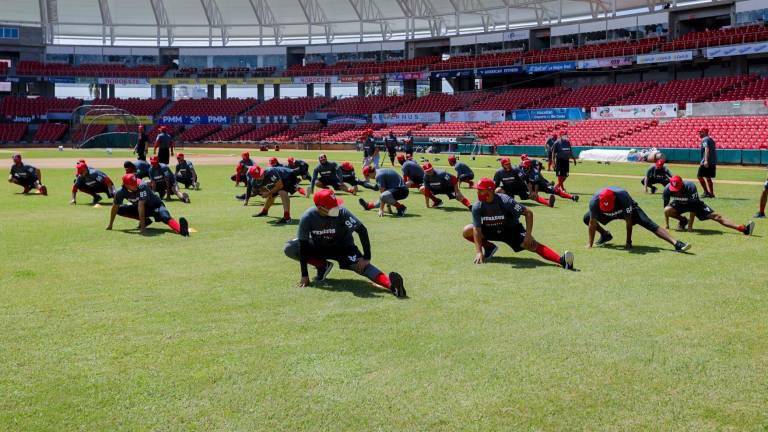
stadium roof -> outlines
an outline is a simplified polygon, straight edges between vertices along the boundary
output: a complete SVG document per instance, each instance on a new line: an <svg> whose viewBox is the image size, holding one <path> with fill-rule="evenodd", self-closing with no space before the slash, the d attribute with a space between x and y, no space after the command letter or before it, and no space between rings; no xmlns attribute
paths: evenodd
<svg viewBox="0 0 768 432"><path fill-rule="evenodd" d="M598 18L659 9L663 2L658 0L254 0L0 0L0 23L43 26L47 43L54 43L66 38L103 41L108 44L156 45L186 45L184 41L203 41L205 45L260 45L321 43L396 40L473 33L571 21L577 19Z"/></svg>

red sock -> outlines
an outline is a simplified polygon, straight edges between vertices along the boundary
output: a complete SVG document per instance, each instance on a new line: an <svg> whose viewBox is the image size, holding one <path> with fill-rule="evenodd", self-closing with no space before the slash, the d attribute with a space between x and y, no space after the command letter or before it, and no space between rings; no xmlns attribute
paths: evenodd
<svg viewBox="0 0 768 432"><path fill-rule="evenodd" d="M173 218L169 220L167 224L174 232L179 233L180 233L180 224Z"/></svg>
<svg viewBox="0 0 768 432"><path fill-rule="evenodd" d="M394 204L395 208L400 209L404 207L403 205L398 202L397 202Z"/></svg>
<svg viewBox="0 0 768 432"><path fill-rule="evenodd" d="M391 284L390 280L388 276L382 272L383 273L380 273L375 277L374 282L390 290Z"/></svg>
<svg viewBox="0 0 768 432"><path fill-rule="evenodd" d="M559 264L560 260L560 255L556 252L543 244L539 244L536 249L536 253L545 259Z"/></svg>
<svg viewBox="0 0 768 432"><path fill-rule="evenodd" d="M306 196L307 194L305 189L301 187L298 187L297 190L301 195Z"/></svg>
<svg viewBox="0 0 768 432"><path fill-rule="evenodd" d="M284 219L291 219L290 214L289 212L284 212Z"/></svg>
<svg viewBox="0 0 768 432"><path fill-rule="evenodd" d="M317 268L321 268L328 264L327 260L322 259L318 258L317 258L312 257L308 258L307 263Z"/></svg>
<svg viewBox="0 0 768 432"><path fill-rule="evenodd" d="M461 202L467 207L471 207L471 202L465 197L464 197Z"/></svg>
<svg viewBox="0 0 768 432"><path fill-rule="evenodd" d="M710 194L714 195L714 187L713 182L711 178L707 178L706 180L708 185Z"/></svg>
<svg viewBox="0 0 768 432"><path fill-rule="evenodd" d="M347 191L348 193L353 194L355 192L353 188L348 188Z"/></svg>
<svg viewBox="0 0 768 432"><path fill-rule="evenodd" d="M739 225L737 228L738 231L740 232L744 232L746 228L745 225Z"/></svg>
<svg viewBox="0 0 768 432"><path fill-rule="evenodd" d="M549 200L544 198L540 196L536 196L535 199L538 203L548 206L549 206Z"/></svg>
<svg viewBox="0 0 768 432"><path fill-rule="evenodd" d="M366 204L366 208L369 210L374 208L375 206L373 202L369 202Z"/></svg>
<svg viewBox="0 0 768 432"><path fill-rule="evenodd" d="M573 195L569 194L561 189L556 189L555 191L557 195L563 198L569 199L573 199Z"/></svg>

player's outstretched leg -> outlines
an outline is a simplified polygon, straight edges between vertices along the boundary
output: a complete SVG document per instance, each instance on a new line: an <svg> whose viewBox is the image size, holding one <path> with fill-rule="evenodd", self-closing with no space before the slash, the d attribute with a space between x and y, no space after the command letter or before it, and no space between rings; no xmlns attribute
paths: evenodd
<svg viewBox="0 0 768 432"><path fill-rule="evenodd" d="M573 269L574 255L572 252L568 251L561 255L549 247L534 240L530 247L526 249L537 254L547 260L557 264L565 269Z"/></svg>
<svg viewBox="0 0 768 432"><path fill-rule="evenodd" d="M751 235L754 230L754 222L750 221L745 224L741 225L735 223L729 219L723 216L718 213L713 213L709 215L709 219L715 221L728 228L730 228L742 233L745 235Z"/></svg>

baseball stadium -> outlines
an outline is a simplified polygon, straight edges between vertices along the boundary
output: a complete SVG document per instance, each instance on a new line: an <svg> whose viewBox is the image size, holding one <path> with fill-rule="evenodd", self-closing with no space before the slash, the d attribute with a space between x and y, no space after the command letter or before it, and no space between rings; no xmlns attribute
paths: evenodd
<svg viewBox="0 0 768 432"><path fill-rule="evenodd" d="M768 431L768 228L764 219L768 191L768 0L0 0L0 167L8 172L0 197L0 431L235 431L624 431Z"/></svg>

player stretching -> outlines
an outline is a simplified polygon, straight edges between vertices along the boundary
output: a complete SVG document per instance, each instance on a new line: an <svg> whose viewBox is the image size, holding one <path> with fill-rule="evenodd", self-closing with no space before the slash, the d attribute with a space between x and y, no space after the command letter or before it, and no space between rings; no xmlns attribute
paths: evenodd
<svg viewBox="0 0 768 432"><path fill-rule="evenodd" d="M497 188L495 193L505 194L511 197L518 196L522 199L532 199L539 203L549 207L554 207L555 200L555 196L551 194L548 199L538 196L531 196L527 177L523 171L517 167L513 167L509 158L505 157L500 160L501 168L495 172L494 179Z"/></svg>
<svg viewBox="0 0 768 432"><path fill-rule="evenodd" d="M141 180L133 173L122 176L122 188L116 192L111 210L110 218L107 230L112 230L114 221L117 215L138 220L141 234L146 234L146 227L153 222L148 218L153 217L155 221L165 223L175 232L183 236L189 236L189 229L187 220L183 217L178 220L173 219L162 200ZM122 204L127 199L131 204Z"/></svg>
<svg viewBox="0 0 768 432"><path fill-rule="evenodd" d="M175 168L175 176L177 183L182 184L187 188L193 187L195 190L199 190L200 186L195 168L192 162L185 159L184 153L177 153L176 157L177 161L177 164Z"/></svg>
<svg viewBox="0 0 768 432"><path fill-rule="evenodd" d="M294 171L289 167L270 167L263 171L259 170L252 173L253 179L255 183L259 188L259 194L266 199L262 210L252 217L263 217L268 215L268 211L274 203L276 195L280 197L284 210L283 217L276 223L283 224L291 222L290 209L290 195L298 191L297 183L298 179ZM247 192L246 197L245 205L247 205L249 197Z"/></svg>
<svg viewBox="0 0 768 432"><path fill-rule="evenodd" d="M401 170L405 184L409 188L415 188L417 189L421 187L424 181L424 172L420 165L411 159L407 159L403 154L397 156L397 160L401 165Z"/></svg>
<svg viewBox="0 0 768 432"><path fill-rule="evenodd" d="M310 194L314 191L315 187L320 188L326 188L331 187L335 190L343 190L340 169L336 162L329 161L325 154L321 154L318 158L319 164L314 170L310 184L309 189Z"/></svg>
<svg viewBox="0 0 768 432"><path fill-rule="evenodd" d="M169 200L172 194L177 196L183 203L190 203L189 195L185 192L181 192L178 186L175 175L173 173L167 165L159 162L158 156L152 156L150 159L151 166L149 176L151 189L159 194L161 198L167 197Z"/></svg>
<svg viewBox="0 0 768 432"><path fill-rule="evenodd" d="M104 172L88 167L83 159L76 166L76 177L72 189L72 197L69 204L76 204L76 196L78 191L91 195L93 199L92 204L98 204L102 199L99 193L105 193L109 198L113 198L115 194L115 188L113 182Z"/></svg>
<svg viewBox="0 0 768 432"><path fill-rule="evenodd" d="M349 161L345 161L340 166L342 182L342 186L351 194L356 195L358 191L358 186L361 186L367 189L374 190L378 190L377 188L366 181L362 181L357 178L354 167Z"/></svg>
<svg viewBox="0 0 768 432"><path fill-rule="evenodd" d="M725 217L716 212L705 203L700 200L696 186L693 182L685 181L679 176L673 176L664 190L663 195L664 211L666 223L666 228L669 229L669 217L678 220L678 230L686 230L693 232L694 219L697 218L701 221L712 220L717 222L726 227L740 232L747 236L753 233L755 224L752 220L743 225L738 225ZM690 213L688 217L684 216L684 213Z"/></svg>
<svg viewBox="0 0 768 432"><path fill-rule="evenodd" d="M641 179L641 183L644 187L644 191L648 193L649 188L652 194L656 194L657 188L653 185L658 184L667 186L672 175L668 168L665 166L665 162L662 158L655 162L655 165L651 166L647 171L645 177Z"/></svg>
<svg viewBox="0 0 768 432"><path fill-rule="evenodd" d="M8 182L16 184L24 188L22 194L27 194L30 190L34 188L38 190L40 194L47 195L47 187L41 183L41 171L33 166L24 164L22 161L22 157L19 153L12 156L13 164L11 167Z"/></svg>
<svg viewBox="0 0 768 432"><path fill-rule="evenodd" d="M301 278L298 285L302 287L309 286L308 264L317 269L316 283L325 280L334 266L329 260L337 261L342 269L351 270L366 277L373 282L387 289L395 296L401 298L406 297L402 276L395 272L385 274L371 263L371 248L367 229L358 218L342 205L343 201L337 198L332 190L324 189L318 191L313 198L315 206L308 209L301 217L299 222L297 238L287 242L284 249L286 256L300 262ZM357 233L363 249L362 254L354 242L353 233Z"/></svg>
<svg viewBox="0 0 768 432"><path fill-rule="evenodd" d="M309 167L308 163L302 160L298 160L290 156L287 160L288 167L292 168L296 172L297 178L307 180L311 179L309 172Z"/></svg>
<svg viewBox="0 0 768 432"><path fill-rule="evenodd" d="M379 200L375 202L367 202L360 197L359 202L364 210L370 210L375 208L379 208L378 216L383 218L385 205L394 206L397 210L397 216L404 216L408 208L398 201L408 198L409 191L400 175L395 171L391 169L375 169L370 166L363 167L363 173L366 180L375 179L377 185L381 194Z"/></svg>
<svg viewBox="0 0 768 432"><path fill-rule="evenodd" d="M248 151L241 153L241 159L236 166L235 174L231 176L231 180L235 182L236 188L242 181L247 187L247 181L246 176L249 168L255 165L254 161L250 157L250 155Z"/></svg>
<svg viewBox="0 0 768 432"><path fill-rule="evenodd" d="M570 194L557 187L552 185L541 173L541 169L544 167L542 163L532 159L524 159L521 163L520 167L527 178L530 195L539 202L539 192L541 191L567 199L578 202L580 196Z"/></svg>
<svg viewBox="0 0 768 432"><path fill-rule="evenodd" d="M516 252L527 250L536 253L543 258L557 264L566 269L573 269L574 255L568 251L561 255L543 244L538 243L532 235L533 223L533 212L507 195L495 193L495 181L483 177L477 184L478 201L471 206L472 218L472 223L463 228L463 237L470 242L474 243L476 254L474 262L480 264L487 262L498 251L498 247L491 241L500 241L506 243ZM521 224L519 219L522 215L525 219L525 227Z"/></svg>
<svg viewBox="0 0 768 432"><path fill-rule="evenodd" d="M462 162L458 162L456 156L452 155L448 157L449 165L455 169L457 173L457 177L460 183L467 183L470 189L474 187L474 173L470 167Z"/></svg>
<svg viewBox="0 0 768 432"><path fill-rule="evenodd" d="M427 208L430 208L430 199L433 203L433 207L439 207L443 204L442 200L435 196L441 194L447 195L449 199L455 199L463 204L470 209L472 205L469 200L463 196L459 189L457 177L441 170L435 169L430 162L425 162L422 167L425 173L424 183L420 190L424 196Z"/></svg>
<svg viewBox="0 0 768 432"><path fill-rule="evenodd" d="M690 245L673 238L669 232L651 220L632 198L627 191L616 187L607 187L594 194L589 204L589 209L582 219L588 227L588 249L594 246L602 246L613 239L612 234L602 226L614 220L626 220L626 249L632 249L632 236L633 226L638 224L674 246L676 251L681 252L690 249ZM600 234L600 238L595 245L594 241L596 231Z"/></svg>

